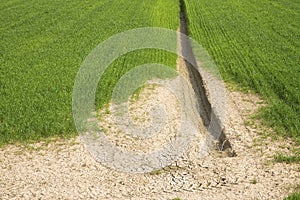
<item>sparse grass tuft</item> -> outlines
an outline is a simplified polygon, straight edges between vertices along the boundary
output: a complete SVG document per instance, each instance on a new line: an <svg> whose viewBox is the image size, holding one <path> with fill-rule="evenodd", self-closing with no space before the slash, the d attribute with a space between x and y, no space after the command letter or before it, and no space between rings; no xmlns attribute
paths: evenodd
<svg viewBox="0 0 300 200"><path fill-rule="evenodd" d="M276 162L280 162L289 163L287 164L292 163L300 163L300 157L299 155L291 156L280 155L282 154L278 155L277 154L274 158Z"/></svg>
<svg viewBox="0 0 300 200"><path fill-rule="evenodd" d="M249 182L252 184L257 184L257 179L254 179Z"/></svg>
<svg viewBox="0 0 300 200"><path fill-rule="evenodd" d="M154 170L150 172L150 175L159 175L163 172L159 169L158 170Z"/></svg>
<svg viewBox="0 0 300 200"><path fill-rule="evenodd" d="M283 200L300 200L300 193L293 193L291 194L286 198Z"/></svg>

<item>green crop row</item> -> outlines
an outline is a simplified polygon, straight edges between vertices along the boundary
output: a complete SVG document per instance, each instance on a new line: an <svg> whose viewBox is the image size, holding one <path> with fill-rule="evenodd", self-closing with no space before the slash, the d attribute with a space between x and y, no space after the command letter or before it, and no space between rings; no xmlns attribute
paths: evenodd
<svg viewBox="0 0 300 200"><path fill-rule="evenodd" d="M177 30L179 23L179 0L152 0L138 1L118 0L66 1L58 0L48 1L44 0L38 1L11 0L0 2L0 34L1 38L0 49L0 145L16 141L35 140L55 135L70 135L76 132L72 116L72 91L76 75L85 57L99 44L113 35L130 29L144 27L163 27ZM274 1L262 0L225 0L221 2L216 0L207 1L203 0L184 0L190 36L195 39L206 48L218 66L223 77L226 81L238 83L243 87L250 88L259 93L268 101L269 106L262 109L261 116L263 122L272 127L280 133L291 135L299 140L300 128L300 66L300 54L299 45L300 31L298 23L300 19L300 2L296 0L280 0ZM110 101L112 91L119 78L132 68L145 63L161 63L171 67L176 65L176 56L159 50L148 49L131 52L118 58L105 72L99 83L96 98L96 105L98 109Z"/></svg>
<svg viewBox="0 0 300 200"><path fill-rule="evenodd" d="M261 94L267 101L269 105L260 112L260 116L263 122L273 128L279 133L294 137L300 144L300 83L299 79L300 75L300 31L299 27L300 15L300 1L294 0L279 0L275 1L263 0L226 0L222 1L212 0L208 1L204 0L186 0L185 5L188 21L188 28L191 37L195 39L206 48L216 63L223 77L227 81L237 83L242 87L249 88Z"/></svg>
<svg viewBox="0 0 300 200"><path fill-rule="evenodd" d="M168 28L176 30L178 26L178 2L174 0L147 0L143 1L133 0L120 0L116 1L108 0L102 0L82 1L78 0L70 1L55 0L51 1L43 0L39 1L29 0L13 0L0 2L0 35L1 39L0 48L0 59L1 63L0 76L0 145L14 142L34 140L56 135L61 136L71 135L76 133L72 116L72 91L76 75L85 57L100 43L113 35L134 28L156 26ZM176 67L176 57L164 52L153 50L141 50L122 56L111 65L100 81L97 93L96 103L98 108L109 102L113 86L121 76L132 67L149 62L159 62L166 65Z"/></svg>

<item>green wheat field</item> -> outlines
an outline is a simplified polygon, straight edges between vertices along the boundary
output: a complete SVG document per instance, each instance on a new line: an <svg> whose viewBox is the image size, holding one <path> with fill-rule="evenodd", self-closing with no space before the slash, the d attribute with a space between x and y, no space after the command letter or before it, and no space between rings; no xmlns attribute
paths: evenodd
<svg viewBox="0 0 300 200"><path fill-rule="evenodd" d="M174 0L150 0L140 1L134 0L66 1L56 0L50 1L14 0L0 2L0 34L1 38L0 55L1 64L0 77L0 145L25 141L34 141L53 136L68 136L77 135L72 117L72 93L75 77L83 61L92 49L105 40L117 33L135 28L146 27L162 27L174 30L178 30L180 6L184 7L187 17L189 35L205 47L218 67L225 82L237 84L240 88L253 91L260 94L269 104L258 113L259 119L266 125L273 128L278 134L293 138L300 143L300 28L300 0L225 0L221 2L216 0L188 0L184 1ZM177 56L160 50L149 49L129 53L117 59L109 68L100 80L96 98L97 107L101 108L110 101L112 91L119 78L132 67L151 62L161 63L175 68Z"/></svg>

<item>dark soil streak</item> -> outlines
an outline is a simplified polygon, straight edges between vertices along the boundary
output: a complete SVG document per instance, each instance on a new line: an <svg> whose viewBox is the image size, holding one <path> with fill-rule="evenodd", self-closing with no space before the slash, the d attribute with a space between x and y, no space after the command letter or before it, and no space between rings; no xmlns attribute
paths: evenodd
<svg viewBox="0 0 300 200"><path fill-rule="evenodd" d="M193 88L197 98L197 102L199 107L198 110L200 116L211 138L208 138L214 141L217 140L218 145L217 146L218 150L225 151L233 152L232 147L224 132L222 125L220 120L216 114L208 98L208 92L205 86L205 81L204 83L203 77L197 69L198 69L197 63L193 53L193 51L189 40L185 38L181 37L180 40L181 49L185 64L186 68L187 75ZM184 0L180 0L180 32L186 35L189 35L188 32L186 15L185 8L185 4ZM186 62L191 59L192 63ZM230 156L235 156L235 152L234 154Z"/></svg>

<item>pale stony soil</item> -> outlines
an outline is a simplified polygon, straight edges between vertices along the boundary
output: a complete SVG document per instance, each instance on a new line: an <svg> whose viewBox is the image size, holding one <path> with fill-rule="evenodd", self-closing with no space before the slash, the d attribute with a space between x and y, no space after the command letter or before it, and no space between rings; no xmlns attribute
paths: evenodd
<svg viewBox="0 0 300 200"><path fill-rule="evenodd" d="M291 141L272 141L268 139L263 139L259 134L260 130L249 126L245 126L245 120L261 106L261 100L253 95L227 91L227 116L226 133L237 156L229 157L223 152L213 151L204 159L200 159L196 152L198 147L197 142L193 143L187 153L181 158L170 166L152 173L140 174L130 174L118 172L105 167L94 160L80 142L78 138L67 140L56 140L50 143L42 142L25 146L19 145L11 145L0 149L0 199L172 199L177 197L184 199L282 199L292 191L292 187L300 183L300 166L295 164L273 163L273 157L278 151L289 153L289 147L293 145ZM110 114L103 113L105 119L99 122L107 125L107 136L111 132L111 140L128 150L147 151L155 147L148 144L158 145L168 141L168 137L172 137L172 130L166 138L156 134L151 142L140 143L132 139L125 140L130 136L123 136L120 132L118 141L117 129L110 123ZM135 111L141 109L140 105L147 105L147 98L151 102L163 97L167 100L170 96L166 94L165 90L158 87L145 89L136 103L137 107L131 109ZM149 123L147 111L145 109L135 116L139 123ZM170 124L170 129L176 127L176 123ZM173 109L174 117L179 109ZM176 104L175 100L169 104ZM169 119L176 121L176 117ZM162 142L155 143L155 139Z"/></svg>
<svg viewBox="0 0 300 200"><path fill-rule="evenodd" d="M164 145L169 143L171 138L175 137L176 133L180 126L180 108L179 103L175 96L167 89L162 87L159 87L155 84L150 84L148 87L144 88L142 94L135 98L130 98L129 113L129 117L137 128L149 127L153 123L151 120L155 119L155 116L165 116L156 122L157 131L153 131L150 129L147 133L146 138L138 137L134 135L124 133L125 127L115 125L122 123L126 125L128 122L123 123L126 120L116 119L113 113L105 114L105 111L99 111L99 125L104 128L105 136L116 145L127 151L133 152L144 153L158 149ZM155 108L166 112L164 113L151 114ZM163 126L159 126L161 122Z"/></svg>

